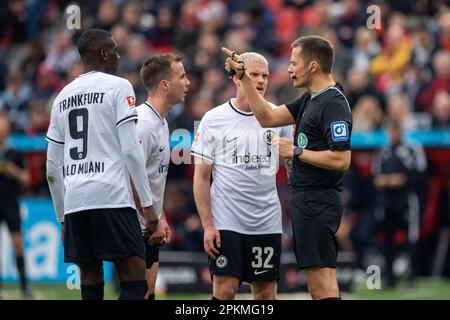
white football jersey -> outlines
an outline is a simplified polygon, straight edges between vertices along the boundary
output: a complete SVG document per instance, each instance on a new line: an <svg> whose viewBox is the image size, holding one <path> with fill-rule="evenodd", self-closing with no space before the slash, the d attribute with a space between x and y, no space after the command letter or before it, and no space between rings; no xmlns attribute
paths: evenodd
<svg viewBox="0 0 450 320"><path fill-rule="evenodd" d="M131 207L135 208L130 185L128 172L123 161L117 127L129 121L137 121L134 92L130 82L122 78L101 72L93 71L82 74L66 86L55 99L52 108L50 125L46 137L48 142L64 145L64 162L63 171L65 191L64 204L64 214L91 209Z"/></svg>
<svg viewBox="0 0 450 320"><path fill-rule="evenodd" d="M146 169L152 195L153 207L156 215L161 216L163 209L164 194L170 159L169 130L167 122L149 103L145 103L137 107L138 119L137 127L139 140L146 162ZM145 225L143 217L139 214L139 219L143 230Z"/></svg>
<svg viewBox="0 0 450 320"><path fill-rule="evenodd" d="M233 105L233 99L207 112L200 123L192 145L191 154L212 163L211 208L214 225L221 230L229 230L245 234L261 234L282 233L282 215L276 185L276 173L278 169L278 157L271 146L272 138L276 135L292 139L292 126L273 128L262 128L252 112L243 112Z"/></svg>

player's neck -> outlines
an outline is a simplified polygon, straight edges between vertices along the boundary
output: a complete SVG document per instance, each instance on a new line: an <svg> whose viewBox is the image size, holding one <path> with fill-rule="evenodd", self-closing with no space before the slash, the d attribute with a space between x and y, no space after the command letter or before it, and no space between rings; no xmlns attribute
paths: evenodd
<svg viewBox="0 0 450 320"><path fill-rule="evenodd" d="M309 92L313 94L316 93L320 92L330 87L335 85L336 83L333 78L331 74L327 74L329 75L323 75L315 77L309 81L308 88L307 88Z"/></svg>
<svg viewBox="0 0 450 320"><path fill-rule="evenodd" d="M84 68L83 73L86 73L94 71L102 72L104 73L108 73L105 67L100 65L95 66L93 65L85 65Z"/></svg>
<svg viewBox="0 0 450 320"><path fill-rule="evenodd" d="M171 106L166 102L166 100L161 98L157 96L149 96L147 100L148 103L158 112L162 119L163 118L164 118L166 114L170 109Z"/></svg>
<svg viewBox="0 0 450 320"><path fill-rule="evenodd" d="M246 112L252 112L252 111L245 97L244 97L237 95L233 102L235 106L236 107L240 110Z"/></svg>

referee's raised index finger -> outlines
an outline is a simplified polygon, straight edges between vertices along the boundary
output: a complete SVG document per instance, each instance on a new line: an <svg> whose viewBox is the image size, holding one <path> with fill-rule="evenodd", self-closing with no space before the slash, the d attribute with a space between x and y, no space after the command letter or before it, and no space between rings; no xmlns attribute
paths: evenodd
<svg viewBox="0 0 450 320"><path fill-rule="evenodd" d="M222 47L222 52L227 56L231 58L232 54L232 51L225 47Z"/></svg>

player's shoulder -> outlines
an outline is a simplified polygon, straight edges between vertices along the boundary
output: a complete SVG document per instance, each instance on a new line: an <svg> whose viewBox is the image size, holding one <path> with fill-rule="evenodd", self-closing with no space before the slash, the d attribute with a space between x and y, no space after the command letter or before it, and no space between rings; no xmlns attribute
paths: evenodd
<svg viewBox="0 0 450 320"><path fill-rule="evenodd" d="M218 123L229 111L230 110L229 101L226 102L213 108L205 113L201 120L201 122L209 124L213 122Z"/></svg>
<svg viewBox="0 0 450 320"><path fill-rule="evenodd" d="M132 87L131 83L126 79L115 75L109 74L108 73L98 72L99 73L95 75L103 81L105 85L109 85L120 88L120 86L128 87Z"/></svg>

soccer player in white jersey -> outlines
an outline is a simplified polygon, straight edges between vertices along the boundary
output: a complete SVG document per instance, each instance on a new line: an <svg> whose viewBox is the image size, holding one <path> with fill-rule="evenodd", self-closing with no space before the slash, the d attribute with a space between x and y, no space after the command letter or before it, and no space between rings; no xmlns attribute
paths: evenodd
<svg viewBox="0 0 450 320"><path fill-rule="evenodd" d="M159 247L170 240L171 232L164 215L163 208L164 193L170 158L169 130L165 115L176 104L184 101L190 83L187 77L180 55L173 53L166 53L152 56L144 62L140 72L140 77L148 92L148 100L136 108L138 113L138 121L137 125L139 141L141 145L146 162L147 174L152 194L154 211L160 218L156 232L152 234L150 238L144 238L146 249L146 276L148 285L147 300L155 300L155 287L159 262ZM145 226L141 218L141 225L144 230Z"/></svg>
<svg viewBox="0 0 450 320"><path fill-rule="evenodd" d="M276 171L278 167L278 159L271 147L272 137L281 136L292 139L292 127L272 128L262 128L254 116L242 92L239 79L232 77L237 89L236 97L206 113L200 123L190 152L195 157L194 194L196 203L204 230L204 248L209 257L210 270L213 281L213 300L233 300L241 282L250 282L254 299L276 299L277 285L281 252L282 214L276 187ZM268 84L269 72L267 60L260 54L250 52L241 55L260 95L264 96ZM210 184L211 173L214 179Z"/></svg>
<svg viewBox="0 0 450 320"><path fill-rule="evenodd" d="M113 262L118 272L121 288L119 299L143 299L147 289L147 283L145 279L145 249L142 239L142 234L133 198L129 176L131 176L142 203L146 226L145 233L151 233L156 230L158 219L155 215L148 181L145 174L145 162L139 147L136 126L137 115L133 88L127 80L114 76L120 58L117 45L110 33L99 29L92 29L84 32L79 38L78 49L85 67L85 72L67 85L55 99L52 109L50 126L47 135L48 144L47 159L47 177L58 221L62 223L62 235L64 246L64 262L74 262L80 268L81 294L82 299L103 299L104 285L102 264L104 260Z"/></svg>

